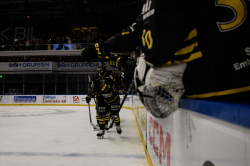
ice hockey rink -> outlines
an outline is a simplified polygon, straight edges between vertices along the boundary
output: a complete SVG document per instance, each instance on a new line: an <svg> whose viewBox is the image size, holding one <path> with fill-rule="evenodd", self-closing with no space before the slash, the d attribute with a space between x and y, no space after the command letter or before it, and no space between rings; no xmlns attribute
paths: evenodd
<svg viewBox="0 0 250 166"><path fill-rule="evenodd" d="M120 136L116 131L115 126L110 130L106 132L103 139L97 139L96 135L97 131L93 131L93 128L90 123L89 114L89 108L86 106L0 106L0 166L146 166L148 165L143 146L141 140L133 111L128 109L122 109L120 113L122 133ZM94 124L96 124L95 111L95 107L90 107L92 120Z"/></svg>

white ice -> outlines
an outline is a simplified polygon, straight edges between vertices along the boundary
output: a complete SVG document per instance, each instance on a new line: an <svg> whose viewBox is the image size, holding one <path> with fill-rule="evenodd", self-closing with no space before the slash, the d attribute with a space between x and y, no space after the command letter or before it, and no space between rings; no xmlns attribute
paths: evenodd
<svg viewBox="0 0 250 166"><path fill-rule="evenodd" d="M122 133L120 136L116 131L115 126L110 130L105 133L104 139L97 139L96 135L97 131L93 131L93 127L90 125L89 112L88 107L82 106L0 106L0 166L146 166L148 165L134 115L133 110L122 109L120 113ZM95 111L95 107L90 107L92 120L94 124L96 124Z"/></svg>

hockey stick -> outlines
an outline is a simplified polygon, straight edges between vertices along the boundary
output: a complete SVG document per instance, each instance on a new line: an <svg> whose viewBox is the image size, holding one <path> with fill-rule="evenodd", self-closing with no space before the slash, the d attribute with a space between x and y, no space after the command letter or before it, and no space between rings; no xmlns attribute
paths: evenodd
<svg viewBox="0 0 250 166"><path fill-rule="evenodd" d="M88 102L89 112L90 124L95 128L99 128L99 127L93 124L92 121L91 117L90 104ZM88 74L89 82L90 83L91 82L91 78Z"/></svg>
<svg viewBox="0 0 250 166"><path fill-rule="evenodd" d="M93 127L98 128L99 128L99 127L93 124L92 121L91 117L90 104L88 102L89 111L90 123Z"/></svg>
<svg viewBox="0 0 250 166"><path fill-rule="evenodd" d="M133 79L123 99L121 104L120 105L119 109L118 110L118 115L124 103L126 98L130 91L133 85L134 81ZM109 126L109 129L112 128L116 118L115 117Z"/></svg>

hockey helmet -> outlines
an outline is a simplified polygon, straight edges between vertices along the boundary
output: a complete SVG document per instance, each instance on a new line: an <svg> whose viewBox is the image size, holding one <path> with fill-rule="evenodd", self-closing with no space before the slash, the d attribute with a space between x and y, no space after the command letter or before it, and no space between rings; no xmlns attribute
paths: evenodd
<svg viewBox="0 0 250 166"><path fill-rule="evenodd" d="M106 70L106 66L104 62L98 62L98 70Z"/></svg>
<svg viewBox="0 0 250 166"><path fill-rule="evenodd" d="M141 51L141 47L139 46L137 46L135 50L135 51L132 52L131 55L132 58L140 57Z"/></svg>

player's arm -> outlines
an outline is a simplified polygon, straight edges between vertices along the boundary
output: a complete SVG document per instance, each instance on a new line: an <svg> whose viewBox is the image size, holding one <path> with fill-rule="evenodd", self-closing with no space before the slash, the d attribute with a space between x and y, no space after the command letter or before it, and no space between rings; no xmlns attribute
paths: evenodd
<svg viewBox="0 0 250 166"><path fill-rule="evenodd" d="M137 18L135 22L130 26L129 26L121 32L112 37L106 41L105 40L104 46L105 44L107 48L108 47L111 52L119 53L130 52L134 51L137 46L140 45L141 41L142 27L143 22L142 19L142 15L140 14Z"/></svg>
<svg viewBox="0 0 250 166"><path fill-rule="evenodd" d="M85 60L85 61L90 62L96 61L97 59L108 60L110 57L110 52L121 53L127 52L131 52L141 43L142 25L142 15L139 15L135 22L120 33L112 37L103 43L98 43L91 45L90 45L83 49L82 53L81 54Z"/></svg>
<svg viewBox="0 0 250 166"><path fill-rule="evenodd" d="M86 101L88 104L91 100L91 98L95 98L97 93L96 86L96 75L92 81L91 86L90 86L88 95L86 97Z"/></svg>

